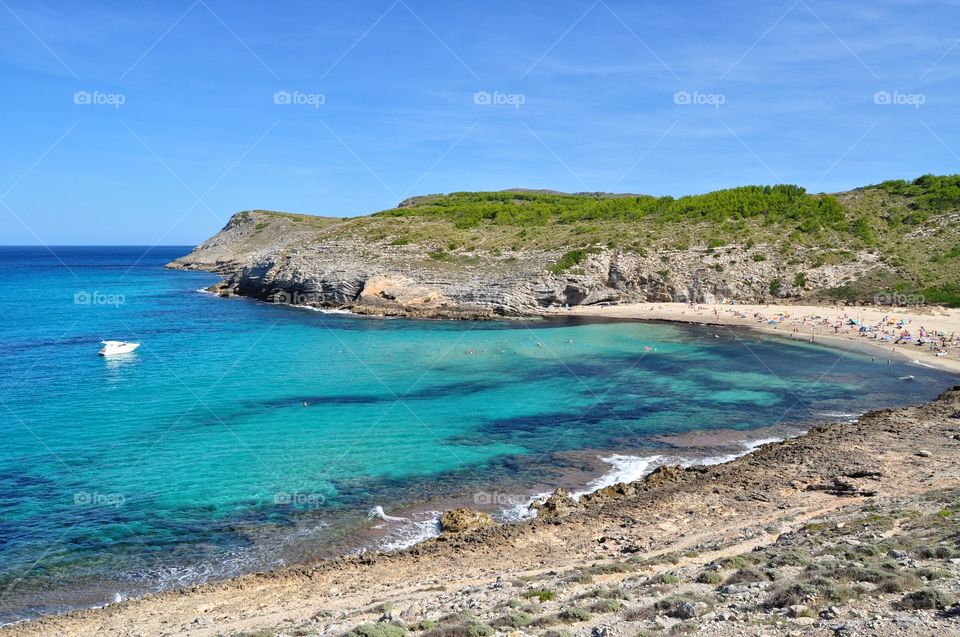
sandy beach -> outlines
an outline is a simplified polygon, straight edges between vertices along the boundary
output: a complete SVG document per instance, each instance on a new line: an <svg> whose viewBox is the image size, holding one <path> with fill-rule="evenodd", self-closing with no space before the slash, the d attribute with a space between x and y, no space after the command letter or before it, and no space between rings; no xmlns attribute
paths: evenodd
<svg viewBox="0 0 960 637"><path fill-rule="evenodd" d="M960 310L935 307L892 308L884 307L850 307L834 305L737 304L637 303L630 304L595 306L580 306L550 314L642 320L671 321L687 323L745 327L784 337L849 348L857 344L876 348L877 359L898 357L954 372L960 372Z"/></svg>

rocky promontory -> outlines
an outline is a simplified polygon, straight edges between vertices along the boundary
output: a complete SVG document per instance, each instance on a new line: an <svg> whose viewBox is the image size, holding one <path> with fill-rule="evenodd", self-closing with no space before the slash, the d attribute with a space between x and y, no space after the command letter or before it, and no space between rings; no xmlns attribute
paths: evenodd
<svg viewBox="0 0 960 637"><path fill-rule="evenodd" d="M901 224L894 230L884 215L911 200L875 190L814 196L792 186L739 189L695 197L675 211L683 201L591 193L567 195L518 191L427 196L404 201L398 208L363 217L339 218L259 211L239 212L213 237L168 266L172 268L206 270L225 276L212 291L288 304L347 309L357 313L427 317L476 318L537 315L561 307L636 302L756 303L805 299L877 301L877 290L908 290L921 284L914 268L913 244L935 253L943 242L947 267L956 230L949 214L933 215L921 229ZM956 270L924 266L922 277L956 277Z"/></svg>

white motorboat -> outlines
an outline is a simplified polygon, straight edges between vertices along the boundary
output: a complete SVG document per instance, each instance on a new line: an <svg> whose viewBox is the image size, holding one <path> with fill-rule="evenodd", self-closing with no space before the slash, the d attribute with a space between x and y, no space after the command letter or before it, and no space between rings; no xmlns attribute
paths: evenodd
<svg viewBox="0 0 960 637"><path fill-rule="evenodd" d="M106 340L101 342L103 346L99 351L99 356L108 356L131 353L139 347L141 343L137 343L118 341Z"/></svg>

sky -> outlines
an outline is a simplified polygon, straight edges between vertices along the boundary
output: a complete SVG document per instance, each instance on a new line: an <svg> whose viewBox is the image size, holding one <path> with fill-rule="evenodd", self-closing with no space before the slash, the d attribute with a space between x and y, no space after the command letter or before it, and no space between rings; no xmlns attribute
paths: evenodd
<svg viewBox="0 0 960 637"><path fill-rule="evenodd" d="M245 0L85 1L0 0L0 68L4 89L0 154L0 244L191 245L218 231L235 211L267 209L335 216L358 215L392 207L417 194L516 187L682 195L747 184L796 183L814 192L832 192L891 179L960 172L960 2L799 0L658 2L630 0L389 0L249 2Z"/></svg>

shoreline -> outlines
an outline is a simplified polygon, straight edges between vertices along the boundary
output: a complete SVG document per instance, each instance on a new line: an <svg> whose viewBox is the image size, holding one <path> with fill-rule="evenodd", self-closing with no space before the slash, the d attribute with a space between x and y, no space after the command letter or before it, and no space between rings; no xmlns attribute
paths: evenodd
<svg viewBox="0 0 960 637"><path fill-rule="evenodd" d="M816 486L836 475L870 473L867 485L887 502L901 497L913 502L925 489L960 487L960 469L954 460L960 425L950 418L960 407L960 385L930 404L869 412L854 423L816 426L805 434L759 447L732 461L699 468L656 471L640 481L597 490L568 517L499 525L466 534L435 538L394 553L345 557L278 569L131 599L97 609L80 610L5 626L0 634L21 635L60 634L175 634L220 635L285 623L291 617L342 632L343 618L370 614L369 606L384 598L439 595L451 589L467 590L509 573L540 573L586 563L622 560L624 555L659 555L673 547L726 545L753 546L751 536L773 542L777 536L761 529L776 527L785 532L809 519L853 502L870 502L870 495L840 497ZM615 540L597 544L597 533Z"/></svg>
<svg viewBox="0 0 960 637"><path fill-rule="evenodd" d="M676 434L655 435L656 446L624 449L584 449L560 453L567 463L580 465L579 469L570 468L562 479L525 485L493 483L477 489L389 508L384 513L396 519L375 521L354 530L352 534L330 539L317 556L287 561L275 555L280 564L191 581L188 575L180 575L181 584L149 584L139 591L115 592L116 599L127 601L206 586L227 583L242 577L274 574L340 559L401 552L441 536L439 521L443 511L466 507L490 514L501 525L520 525L536 519L536 512L528 508L536 501L544 501L559 489L567 490L575 501L621 483L638 482L661 466L710 466L733 461L767 444L803 435L821 422L811 422L765 426L749 429L698 429ZM116 601L104 601L88 605L65 605L61 611L0 623L0 629L73 613L99 610L115 605Z"/></svg>
<svg viewBox="0 0 960 637"><path fill-rule="evenodd" d="M688 467L698 464L709 465L727 463L752 452L758 447L771 442L781 442L784 438L754 435L770 427L762 427L755 430L698 430L660 438L661 443L672 437L693 437L704 434L715 435L725 433L738 439L727 439L728 444L739 443L743 451L719 456L691 456L680 454L635 455L629 450L608 451L586 450L577 453L591 453L596 464L607 463L607 471L595 473L595 477L573 493L577 498L594 493L619 482L636 482L662 464L677 464ZM752 329L757 332L790 339L789 335L775 328L733 322L715 321L703 314L685 315L689 308L688 304L673 304L680 313L680 318L668 312L669 319L663 316L634 315L636 306L613 306L601 308L578 308L567 312L546 314L541 318L548 319L576 318L621 321L653 321ZM225 583L251 575L270 575L340 558L333 557L293 562L280 567L260 569L244 574L212 579L187 587L192 588ZM436 538L439 533L421 533L409 542L398 539L344 553L340 556L361 555L368 552L404 551ZM842 343L853 344L848 350L854 348L870 351L882 346L868 341L840 336L817 334L817 343L839 347ZM645 463L641 471L629 475L610 459L615 458ZM182 587L172 587L156 592L132 596L131 601L178 591ZM551 491L535 492L523 505L523 509L536 498L542 499L550 495ZM817 423L811 422L795 427L798 436L802 436ZM368 541L373 535L382 541L397 537L397 533L367 534ZM5 626L12 626L49 617L63 616L58 614L15 622ZM421 519L416 523L421 531L425 531L432 521ZM524 524L531 517L521 517L504 522ZM414 507L398 510L402 516L414 511ZM82 609L67 613L113 606L109 605ZM689 445L689 447L705 449L706 445ZM640 309L649 309L649 304L643 304ZM901 352L895 352L899 356L910 358ZM949 371L960 371L960 365L957 370L945 368ZM550 489L556 489L559 485L553 484ZM506 510L500 510L501 518Z"/></svg>
<svg viewBox="0 0 960 637"><path fill-rule="evenodd" d="M590 317L627 320L667 322L710 326L747 328L758 333L778 336L784 339L817 343L841 349L861 349L868 352L883 352L884 358L897 358L949 372L960 373L960 309L931 308L929 313L898 311L892 308L792 305L785 304L751 305L669 303L631 303L605 306L576 306L569 309L545 312L543 317ZM850 318L865 326L878 322L886 316L907 320L906 327L915 334L920 327L925 325L932 329L942 326L947 337L954 337L946 350L947 356L936 356L925 345L884 343L860 335L846 324ZM810 321L803 324L798 320L810 316L817 316L826 323ZM844 323L842 331L832 332L836 323ZM776 319L781 315L787 317L773 325L767 321ZM756 314L763 315L765 319L755 318Z"/></svg>

